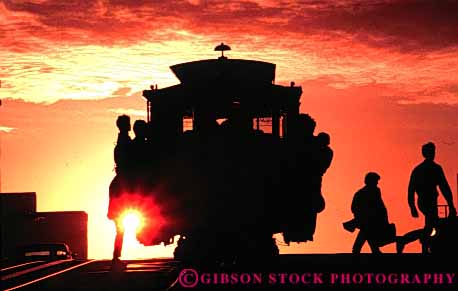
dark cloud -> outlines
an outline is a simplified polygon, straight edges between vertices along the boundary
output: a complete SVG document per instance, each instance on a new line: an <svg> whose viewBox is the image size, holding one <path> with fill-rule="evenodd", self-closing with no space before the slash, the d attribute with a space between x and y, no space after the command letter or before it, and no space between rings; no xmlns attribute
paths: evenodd
<svg viewBox="0 0 458 291"><path fill-rule="evenodd" d="M102 2L81 0L65 1L51 0L40 3L33 3L22 1L7 1L3 3L7 11L13 15L20 14L20 17L10 17L11 21L0 29L0 34L10 35L9 47L30 47L21 43L29 44L34 38L43 39L58 44L98 44L107 45L127 43L148 39L151 34L173 26L166 19L176 13L164 13L165 8L158 8L152 4L143 3L139 2L131 6L122 5L102 4ZM156 41L162 37L168 38L162 33L154 35ZM20 24L17 19L22 17L28 19ZM22 35L15 34L17 30L21 31Z"/></svg>
<svg viewBox="0 0 458 291"><path fill-rule="evenodd" d="M439 49L458 45L458 17L456 17L458 9L458 1L451 0L445 1L423 0L419 1L401 0L399 1L387 1L353 3L344 8L330 9L324 9L313 19L307 24L318 29L343 31L354 36L358 40L377 46L398 47L402 50Z"/></svg>
<svg viewBox="0 0 458 291"><path fill-rule="evenodd" d="M38 37L50 37L56 40L89 43L114 43L126 41L133 42L160 37L166 29L183 29L206 34L228 33L239 34L255 33L280 37L280 33L297 33L307 35L331 35L335 37L343 34L354 40L378 47L394 47L404 51L441 49L458 45L458 18L455 14L458 10L458 1L451 0L437 1L433 0L359 1L273 1L265 3L265 1L191 1L179 0L165 1L127 0L93 1L76 0L70 1L48 0L40 3L6 0L3 5L11 13L29 13L35 21L29 24L24 23L18 28ZM15 23L10 29L17 29L19 24Z"/></svg>

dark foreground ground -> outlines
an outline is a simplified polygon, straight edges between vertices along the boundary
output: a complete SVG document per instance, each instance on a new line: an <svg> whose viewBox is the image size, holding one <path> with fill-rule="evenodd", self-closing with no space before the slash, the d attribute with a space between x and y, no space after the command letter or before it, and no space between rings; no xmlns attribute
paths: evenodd
<svg viewBox="0 0 458 291"><path fill-rule="evenodd" d="M198 264L186 264L168 259L160 259L127 261L125 270L112 271L110 261L75 262L65 262L62 267L52 266L50 270L46 268L15 277L2 270L2 290L9 290L152 290L253 290L362 290L458 290L458 261L456 257L448 256L441 257L425 256L417 254L385 254L378 256L367 254L355 256L348 254L319 254L315 255L282 255L273 260L255 261L235 264ZM42 280L42 278L74 266L75 268ZM29 267L19 268L20 272ZM34 280L39 280L34 283L27 284Z"/></svg>

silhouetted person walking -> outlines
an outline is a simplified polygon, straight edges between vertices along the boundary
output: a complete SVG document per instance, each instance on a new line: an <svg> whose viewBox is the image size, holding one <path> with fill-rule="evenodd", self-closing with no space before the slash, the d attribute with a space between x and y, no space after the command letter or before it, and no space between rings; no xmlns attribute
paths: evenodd
<svg viewBox="0 0 458 291"><path fill-rule="evenodd" d="M365 242L367 241L371 249L372 253L381 253L377 240L377 232L381 231L388 222L387 210L381 196L381 190L377 187L380 176L376 173L370 172L365 175L365 186L356 192L353 198L351 207L357 226L360 230L356 238L352 249L352 253L359 254Z"/></svg>
<svg viewBox="0 0 458 291"><path fill-rule="evenodd" d="M441 166L434 161L435 157L435 145L431 141L422 146L422 154L425 160L415 167L411 174L408 190L408 201L411 213L414 218L418 218L419 216L415 201L415 192L417 195L417 201L418 207L425 217L425 223L423 229L410 232L398 239L397 246L397 252L400 253L406 244L419 239L422 244L422 253L429 253L429 239L438 222L438 198L439 194L437 188L439 188L449 207L449 217L455 217L457 213L453 203L453 199L451 190Z"/></svg>

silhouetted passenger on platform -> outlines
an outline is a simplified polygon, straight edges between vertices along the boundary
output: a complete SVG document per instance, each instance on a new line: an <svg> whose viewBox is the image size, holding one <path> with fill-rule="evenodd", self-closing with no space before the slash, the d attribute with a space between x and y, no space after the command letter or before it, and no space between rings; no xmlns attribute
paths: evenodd
<svg viewBox="0 0 458 291"><path fill-rule="evenodd" d="M225 134L232 135L230 136L237 135L242 135L242 137L246 137L248 135L254 135L253 125L253 121L250 115L243 109L239 103L233 103L230 114L226 120L221 124L221 128Z"/></svg>
<svg viewBox="0 0 458 291"><path fill-rule="evenodd" d="M131 129L130 117L126 115L122 115L117 118L116 122L117 128L118 126L119 131L116 144L114 151L114 157L116 168L116 174L120 171L124 173L128 167L130 157L129 156L129 152L131 141L131 137L130 139L129 133Z"/></svg>
<svg viewBox="0 0 458 291"><path fill-rule="evenodd" d="M325 173L331 164L333 157L333 151L330 147L330 135L324 132L321 132L317 135L316 140L320 154L319 166L319 170L322 176Z"/></svg>
<svg viewBox="0 0 458 291"><path fill-rule="evenodd" d="M355 220L357 226L360 230L353 245L352 253L359 254L365 242L367 241L373 254L374 253L381 253L377 240L378 232L388 224L387 210L381 196L381 192L377 185L380 177L377 173L369 172L365 177L365 186L356 192L353 198L351 207Z"/></svg>
<svg viewBox="0 0 458 291"><path fill-rule="evenodd" d="M148 127L147 123L143 120L136 120L134 124L133 129L135 136L131 143L130 154L130 164L132 165L133 175L137 178L143 179L148 170L148 166L150 161L148 157L149 152L148 151L147 137L148 131Z"/></svg>
<svg viewBox="0 0 458 291"><path fill-rule="evenodd" d="M329 156L329 152L318 146L318 143L314 134L316 123L314 119L308 114L300 114L297 118L290 121L294 123L294 129L291 133L288 143L288 151L289 157L287 163L288 171L288 195L293 195L288 198L296 202L290 204L294 205L287 214L287 230L283 234L285 243L312 240L316 227L317 214L325 209L325 202L321 192L321 184L322 176L330 164ZM323 142L326 143L325 137Z"/></svg>
<svg viewBox="0 0 458 291"><path fill-rule="evenodd" d="M324 132L320 132L315 138L315 142L313 155L313 159L315 160L312 164L314 168L311 169L312 177L312 193L314 193L314 209L319 213L323 211L325 207L325 203L324 198L322 192L322 179L327 170L330 166L333 158L333 151L330 147L330 135Z"/></svg>
<svg viewBox="0 0 458 291"><path fill-rule="evenodd" d="M438 222L438 198L439 194L437 188L439 188L449 207L449 217L455 217L457 213L453 203L453 199L451 190L441 166L434 161L435 157L435 147L434 143L430 142L422 145L422 154L425 160L415 167L411 174L408 190L408 201L411 213L414 218L418 218L419 216L415 201L415 192L417 195L417 201L418 207L424 216L425 222L423 229L411 231L402 237L398 238L397 247L397 252L401 254L406 244L419 239L422 244L422 253L429 253L430 238L432 233Z"/></svg>
<svg viewBox="0 0 458 291"><path fill-rule="evenodd" d="M196 110L194 118L194 122L193 126L194 130L197 134L202 135L212 136L218 130L219 126L219 125L216 120L215 114L209 110L211 109L204 109L200 110Z"/></svg>
<svg viewBox="0 0 458 291"><path fill-rule="evenodd" d="M119 130L117 141L114 151L114 155L116 174L109 187L109 202L108 213L107 215L109 219L114 221L116 228L116 235L114 243L113 260L114 264L118 263L121 255L123 242L124 231L120 221L118 221L120 215L119 210L120 206L118 205L117 198L119 198L122 193L122 189L128 188L128 184L131 161L131 145L132 141L129 135L129 131L131 130L130 117L126 115L122 115L117 118L116 123Z"/></svg>

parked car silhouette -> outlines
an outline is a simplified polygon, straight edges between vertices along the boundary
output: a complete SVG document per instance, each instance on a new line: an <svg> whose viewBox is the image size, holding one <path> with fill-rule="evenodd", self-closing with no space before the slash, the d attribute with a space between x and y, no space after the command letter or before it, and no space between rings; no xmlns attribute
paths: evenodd
<svg viewBox="0 0 458 291"><path fill-rule="evenodd" d="M24 246L19 248L18 253L18 259L27 261L32 260L55 260L72 259L73 255L68 245L64 243L41 243L39 244L33 244Z"/></svg>

